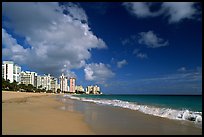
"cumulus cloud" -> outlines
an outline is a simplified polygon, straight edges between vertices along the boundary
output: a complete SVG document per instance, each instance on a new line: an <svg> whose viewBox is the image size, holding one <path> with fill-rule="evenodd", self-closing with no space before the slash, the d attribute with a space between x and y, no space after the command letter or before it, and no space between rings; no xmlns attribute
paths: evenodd
<svg viewBox="0 0 204 137"><path fill-rule="evenodd" d="M150 8L153 4L154 3L144 2L127 2L123 3L123 4L128 11L132 14L135 15L140 18L150 17L154 17L159 15L160 13L160 11L156 11L152 12L150 9Z"/></svg>
<svg viewBox="0 0 204 137"><path fill-rule="evenodd" d="M6 47L2 49L2 52L5 57L11 57L12 60L17 61L21 63L23 63L25 61L25 57L29 56L28 55L27 53L29 52L29 49L25 49L20 45L17 43L16 39L15 39L9 34L8 34L6 30L2 28L2 44L5 45L6 45Z"/></svg>
<svg viewBox="0 0 204 137"><path fill-rule="evenodd" d="M193 2L164 2L162 5L162 11L163 9L165 13L169 18L169 23L174 23L179 22L184 19L194 19L194 17L198 12L196 8L195 7L195 3Z"/></svg>
<svg viewBox="0 0 204 137"><path fill-rule="evenodd" d="M148 58L147 54L145 53L143 53L139 50L141 49L137 49L137 48L133 50L133 54L137 55L135 56L142 59L144 59Z"/></svg>
<svg viewBox="0 0 204 137"><path fill-rule="evenodd" d="M78 5L71 3L64 3L60 6L63 8L64 12L68 14L75 19L83 21L88 22L88 18L84 10Z"/></svg>
<svg viewBox="0 0 204 137"><path fill-rule="evenodd" d="M168 22L171 23L176 23L181 21L184 19L195 19L198 14L201 14L195 6L197 4L194 2L166 2L160 3L142 2L125 2L123 4L128 11L139 18L156 17L161 15L169 17L168 18ZM152 9L154 6L155 5L159 5L158 10L156 11L152 11Z"/></svg>
<svg viewBox="0 0 204 137"><path fill-rule="evenodd" d="M153 31L150 31L146 32L140 32L139 34L139 38L138 42L141 44L147 45L147 47L152 48L158 48L163 46L167 46L169 43L168 41L164 41L163 39L158 37Z"/></svg>
<svg viewBox="0 0 204 137"><path fill-rule="evenodd" d="M85 66L87 60L91 58L91 54L90 50L94 48L99 49L103 49L107 48L107 47L104 41L93 34L88 25L84 20L87 21L87 16L83 9L78 6L71 3L67 7L61 6L57 3L53 2L46 3L46 2L33 3L29 2L17 2L19 3L12 2L7 3L2 3L2 15L8 20L3 20L3 23L6 27L2 29L2 34L4 34L4 41L3 56L9 55L10 59L14 59L18 63L22 63L26 64L31 68L37 71L44 73L49 73L56 76L59 76L63 69L71 70L72 69L77 69ZM9 34L4 30L9 29L13 29L15 34L25 39L24 41L29 44L30 47L23 47L22 45L18 44L13 34ZM15 50L14 52L14 47L18 49L19 54ZM66 9L68 12L67 14L63 14ZM9 39L11 42L14 46L10 46ZM20 55L19 59L15 56Z"/></svg>
<svg viewBox="0 0 204 137"><path fill-rule="evenodd" d="M90 81L94 81L98 83L99 84L104 84L108 78L110 78L114 76L116 74L114 73L110 70L109 66L102 63L96 64L98 63L92 63L90 64L86 64L86 65L84 69L85 75L85 79Z"/></svg>
<svg viewBox="0 0 204 137"><path fill-rule="evenodd" d="M118 68L122 68L123 66L128 64L128 62L124 59L122 60L117 62L117 66Z"/></svg>

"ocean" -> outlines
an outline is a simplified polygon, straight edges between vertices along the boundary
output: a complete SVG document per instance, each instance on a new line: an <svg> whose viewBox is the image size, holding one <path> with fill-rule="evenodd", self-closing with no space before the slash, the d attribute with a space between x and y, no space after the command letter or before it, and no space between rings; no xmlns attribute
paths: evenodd
<svg viewBox="0 0 204 137"><path fill-rule="evenodd" d="M202 96L200 95L108 95L104 94L100 95L87 95L81 94L83 95L64 95L64 97L66 97L87 102L92 102L101 105L107 105L117 107L127 108L128 109L135 110L148 114L161 117L178 120L184 120L194 122L202 126Z"/></svg>

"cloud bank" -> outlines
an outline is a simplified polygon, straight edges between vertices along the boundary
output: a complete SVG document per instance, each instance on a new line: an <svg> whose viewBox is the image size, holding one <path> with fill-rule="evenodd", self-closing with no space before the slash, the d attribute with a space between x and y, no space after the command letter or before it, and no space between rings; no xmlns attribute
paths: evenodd
<svg viewBox="0 0 204 137"><path fill-rule="evenodd" d="M59 76L63 72L74 75L70 70L85 67L87 60L91 58L91 49L103 49L108 48L104 41L93 34L89 27L87 23L88 18L84 10L78 5L71 3L61 6L57 3L53 2L41 2L37 3L27 2L10 2L8 3L2 3L2 14L4 18L6 18L3 22L2 34L3 46L2 53L7 59L11 59L17 63L21 64L25 64L34 70L44 73L49 73L55 76ZM24 42L30 46L20 45L14 35L14 34L22 38ZM13 33L5 30L12 29Z"/></svg>

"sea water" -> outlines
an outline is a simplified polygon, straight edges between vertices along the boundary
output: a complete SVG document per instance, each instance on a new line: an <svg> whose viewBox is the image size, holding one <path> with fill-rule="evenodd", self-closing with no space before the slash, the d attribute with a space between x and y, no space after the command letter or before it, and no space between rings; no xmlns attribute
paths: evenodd
<svg viewBox="0 0 204 137"><path fill-rule="evenodd" d="M87 102L91 102L102 105L108 105L112 106L125 108L142 112L146 114L172 119L181 120L191 121L194 122L199 125L202 126L202 96L200 95L104 95L106 94L100 95L86 95L82 94L84 95L64 95L64 97L66 97Z"/></svg>

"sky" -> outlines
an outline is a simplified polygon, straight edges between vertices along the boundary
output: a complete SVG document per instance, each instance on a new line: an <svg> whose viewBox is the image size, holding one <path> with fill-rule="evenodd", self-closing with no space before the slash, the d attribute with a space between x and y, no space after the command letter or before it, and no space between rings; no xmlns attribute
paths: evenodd
<svg viewBox="0 0 204 137"><path fill-rule="evenodd" d="M56 2L4 2L2 5L2 61L7 60L11 60L22 67L22 71L33 71L38 73L38 75L49 74L58 78L63 73L69 77L76 77L76 84L84 87L96 84L101 87L101 91L105 94L175 94L202 95L202 8L201 3L191 2L66 2L60 3Z"/></svg>

